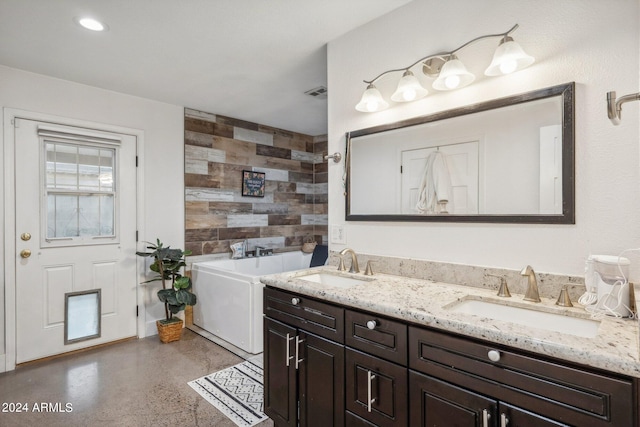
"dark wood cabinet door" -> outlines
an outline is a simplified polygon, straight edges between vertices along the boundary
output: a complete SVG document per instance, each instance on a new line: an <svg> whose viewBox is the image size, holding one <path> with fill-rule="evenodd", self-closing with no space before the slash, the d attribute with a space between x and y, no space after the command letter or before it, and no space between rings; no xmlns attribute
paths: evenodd
<svg viewBox="0 0 640 427"><path fill-rule="evenodd" d="M407 426L408 414L408 402L407 369L403 367L376 357L348 348L346 348L346 393L346 409L380 427Z"/></svg>
<svg viewBox="0 0 640 427"><path fill-rule="evenodd" d="M497 402L484 396L469 391L440 380L411 371L409 375L410 392L410 427L497 427ZM507 427L514 427L510 423Z"/></svg>
<svg viewBox="0 0 640 427"><path fill-rule="evenodd" d="M272 319L264 318L264 411L274 422L277 427L297 427L297 394L295 365L291 358L287 367L287 358L294 354L294 344L296 333L296 329Z"/></svg>
<svg viewBox="0 0 640 427"><path fill-rule="evenodd" d="M497 424L501 427L504 425L508 427L569 427L569 425L546 418L542 416L502 402L500 402L499 407L500 417Z"/></svg>
<svg viewBox="0 0 640 427"><path fill-rule="evenodd" d="M302 331L299 335L301 340L299 353L300 357L298 379L299 383L300 427L343 427L345 410L344 399L344 346Z"/></svg>

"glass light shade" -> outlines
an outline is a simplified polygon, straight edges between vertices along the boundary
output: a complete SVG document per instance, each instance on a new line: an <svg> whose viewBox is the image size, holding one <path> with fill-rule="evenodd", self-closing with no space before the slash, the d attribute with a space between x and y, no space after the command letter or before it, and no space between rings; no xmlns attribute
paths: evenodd
<svg viewBox="0 0 640 427"><path fill-rule="evenodd" d="M535 60L533 57L526 54L518 43L514 41L511 37L506 37L497 48L495 52L491 63L484 74L488 76L497 76L511 73L524 68L532 64Z"/></svg>
<svg viewBox="0 0 640 427"><path fill-rule="evenodd" d="M426 96L428 92L419 82L415 75L407 69L399 82L396 90L391 97L391 100L395 102L408 102L420 99Z"/></svg>
<svg viewBox="0 0 640 427"><path fill-rule="evenodd" d="M369 84L364 92L360 101L356 106L356 110L363 112L375 112L380 111L386 109L389 105L383 98L380 92L373 84Z"/></svg>
<svg viewBox="0 0 640 427"><path fill-rule="evenodd" d="M463 63L456 57L454 56L443 65L438 77L433 83L433 88L437 90L451 90L467 86L475 80L475 76L467 70Z"/></svg>

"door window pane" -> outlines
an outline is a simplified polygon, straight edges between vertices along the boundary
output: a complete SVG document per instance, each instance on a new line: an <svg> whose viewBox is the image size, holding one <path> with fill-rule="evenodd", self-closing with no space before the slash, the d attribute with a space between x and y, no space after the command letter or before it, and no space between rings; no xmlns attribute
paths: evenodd
<svg viewBox="0 0 640 427"><path fill-rule="evenodd" d="M115 149L88 145L45 141L45 177L47 232L47 239L115 236Z"/></svg>

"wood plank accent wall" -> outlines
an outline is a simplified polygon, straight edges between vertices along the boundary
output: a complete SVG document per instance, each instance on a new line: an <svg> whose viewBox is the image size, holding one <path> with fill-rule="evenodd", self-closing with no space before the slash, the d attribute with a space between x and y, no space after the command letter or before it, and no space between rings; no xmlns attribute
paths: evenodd
<svg viewBox="0 0 640 427"><path fill-rule="evenodd" d="M299 250L308 236L320 244L327 244L328 189L327 185L327 137L315 137L190 109L185 110L185 248L192 251L193 256L230 253L230 244L246 240L250 251L257 246L273 248L275 252ZM249 170L266 173L265 196L261 198L241 196L242 170Z"/></svg>

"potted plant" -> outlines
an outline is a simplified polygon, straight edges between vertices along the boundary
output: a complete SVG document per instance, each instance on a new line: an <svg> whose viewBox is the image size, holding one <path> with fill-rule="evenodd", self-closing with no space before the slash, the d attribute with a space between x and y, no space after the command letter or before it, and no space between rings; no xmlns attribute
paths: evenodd
<svg viewBox="0 0 640 427"><path fill-rule="evenodd" d="M197 301L196 295L191 292L192 284L190 277L183 276L180 270L187 265L183 257L191 254L190 250L172 249L169 246L165 247L158 238L156 244L151 243L146 247L151 252L136 252L138 256L152 257L154 260L149 269L158 275L156 277L143 283L162 281L162 287L157 294L160 301L164 303L165 311L165 319L156 322L160 339L163 343L179 340L181 336L183 321L174 315L185 309L187 305L195 305Z"/></svg>

